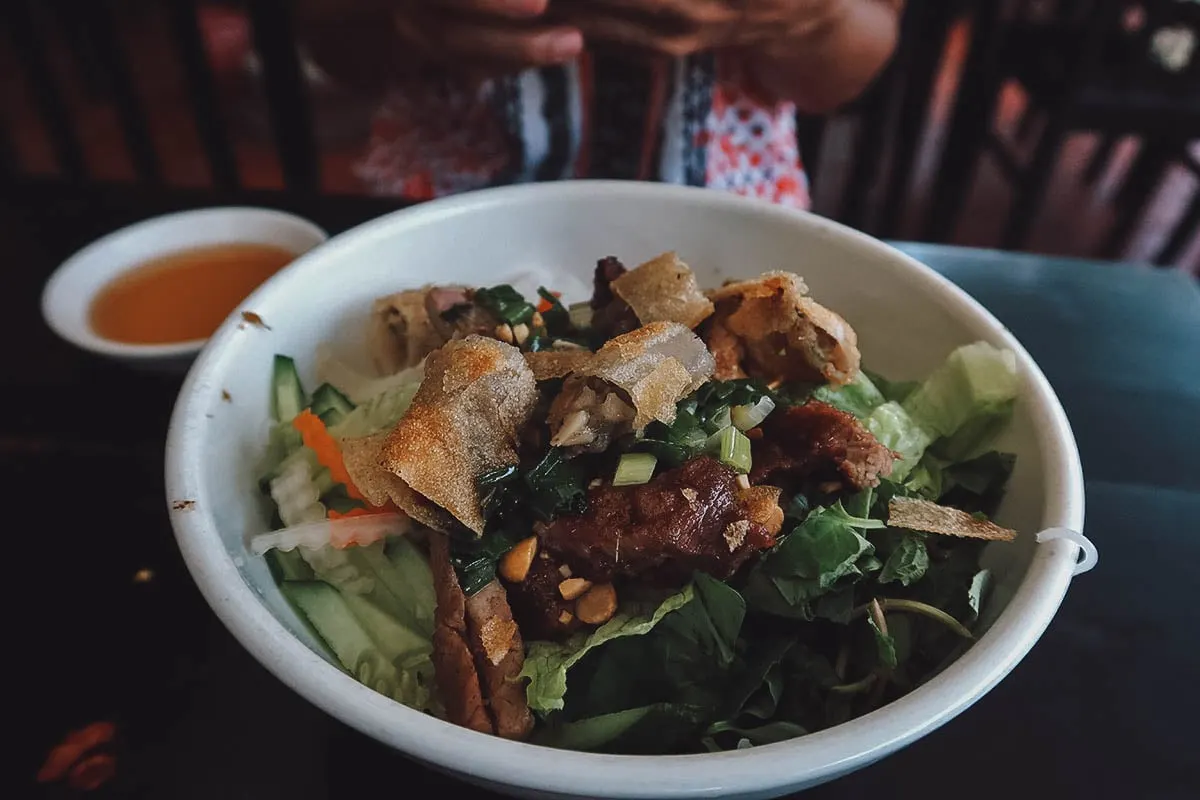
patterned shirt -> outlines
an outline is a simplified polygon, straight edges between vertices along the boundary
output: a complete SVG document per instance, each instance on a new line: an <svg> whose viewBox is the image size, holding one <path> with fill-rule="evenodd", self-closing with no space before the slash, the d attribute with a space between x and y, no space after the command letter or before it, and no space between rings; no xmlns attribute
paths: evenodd
<svg viewBox="0 0 1200 800"><path fill-rule="evenodd" d="M374 116L369 147L355 170L373 193L422 200L492 185L582 177L657 181L708 187L793 207L809 208L808 185L797 147L794 104L763 99L732 56L708 53L671 61L638 62L604 53L589 53L570 65L536 69L489 83L476 93L429 83L392 91Z"/></svg>

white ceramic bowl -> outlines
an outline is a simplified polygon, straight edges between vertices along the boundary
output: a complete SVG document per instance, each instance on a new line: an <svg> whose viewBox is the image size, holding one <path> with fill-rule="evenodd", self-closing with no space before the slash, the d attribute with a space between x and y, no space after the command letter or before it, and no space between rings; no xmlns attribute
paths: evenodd
<svg viewBox="0 0 1200 800"><path fill-rule="evenodd" d="M1076 447L1062 408L1042 373L1019 343L974 300L926 267L880 242L827 220L706 190L634 183L570 182L482 191L397 212L338 236L270 279L244 304L271 324L270 331L243 327L235 315L214 335L194 365L174 410L167 447L167 486L177 538L193 576L213 609L247 649L288 685L328 713L412 757L474 783L529 797L565 796L651 798L775 796L830 780L883 757L955 717L1002 679L1037 641L1060 605L1076 564L1078 546L1069 540L1034 542L1039 530L1058 527L1082 530L1083 483ZM611 756L546 750L472 732L403 707L361 685L331 664L281 597L262 560L247 555L246 536L264 530L268 520L256 497L254 465L265 444L271 355L291 354L310 381L315 347L331 339L348 355L362 342L369 303L378 295L430 282L497 283L517 274L526 288L541 279L566 291L566 300L585 298L595 260L613 254L632 265L667 249L677 250L706 286L772 269L792 269L805 277L815 298L843 314L857 330L866 364L894 378L923 377L959 345L981 338L1016 351L1023 390L1015 420L1002 445L1020 456L999 520L1023 533L1016 543L991 547L984 560L998 578L979 642L943 673L902 699L859 719L793 741L722 754L662 757Z"/></svg>
<svg viewBox="0 0 1200 800"><path fill-rule="evenodd" d="M269 244L299 255L324 242L329 237L320 227L300 217L276 210L250 207L219 207L180 212L148 219L110 233L78 251L56 269L45 286L42 297L43 317L54 332L77 347L138 366L171 369L185 369L203 346L205 339L163 344L131 344L109 340L95 333L90 322L90 307L97 294L113 280L148 261L186 249L223 244Z"/></svg>

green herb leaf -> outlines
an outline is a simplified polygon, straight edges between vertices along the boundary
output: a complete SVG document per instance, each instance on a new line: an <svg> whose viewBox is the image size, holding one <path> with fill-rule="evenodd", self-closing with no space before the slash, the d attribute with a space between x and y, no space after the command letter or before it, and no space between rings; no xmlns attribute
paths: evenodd
<svg viewBox="0 0 1200 800"><path fill-rule="evenodd" d="M893 669L898 665L895 640L888 634L883 632L872 615L868 615L867 619L874 634L879 660L882 666L888 669Z"/></svg>
<svg viewBox="0 0 1200 800"><path fill-rule="evenodd" d="M873 558L874 545L855 530L855 526L866 523L871 527L882 527L881 521L851 517L839 504L831 508L818 508L811 513L806 520L760 561L751 572L746 587L746 599L752 606L769 613L806 619L812 619L811 603L829 591L857 581L873 566L869 559Z"/></svg>
<svg viewBox="0 0 1200 800"><path fill-rule="evenodd" d="M635 607L626 607L594 631L587 635L578 634L564 643L542 642L530 642L520 677L531 679L525 690L530 709L543 714L564 707L563 699L567 691L567 672L593 649L619 638L644 635L652 630L671 614L692 604L695 593L691 585L667 598L651 611Z"/></svg>
<svg viewBox="0 0 1200 800"><path fill-rule="evenodd" d="M904 586L909 586L922 578L929 566L929 558L925 543L925 537L915 533L906 533L884 563L878 578L879 583L899 582Z"/></svg>
<svg viewBox="0 0 1200 800"><path fill-rule="evenodd" d="M703 718L704 709L681 704L657 703L568 722L552 722L534 734L533 743L543 746L574 750L614 752L641 755L672 752L695 733L696 728Z"/></svg>
<svg viewBox="0 0 1200 800"><path fill-rule="evenodd" d="M972 577L968 590L969 622L974 623L979 617L991 585L991 572L983 568Z"/></svg>
<svg viewBox="0 0 1200 800"><path fill-rule="evenodd" d="M531 320L535 309L525 298L510 285L504 284L488 288L481 288L476 290L473 297L474 301L488 310L504 322L513 325L527 323Z"/></svg>
<svg viewBox="0 0 1200 800"><path fill-rule="evenodd" d="M525 475L525 481L529 495L529 506L536 516L547 522L560 515L582 513L586 508L586 492L584 475L577 464L565 458L560 448L551 448L539 463Z"/></svg>

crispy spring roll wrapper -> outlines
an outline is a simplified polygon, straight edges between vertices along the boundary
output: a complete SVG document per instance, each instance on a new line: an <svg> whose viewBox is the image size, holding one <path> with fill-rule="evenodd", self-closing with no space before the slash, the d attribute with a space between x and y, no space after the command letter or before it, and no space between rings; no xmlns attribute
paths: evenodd
<svg viewBox="0 0 1200 800"><path fill-rule="evenodd" d="M930 501L912 498L896 497L890 500L888 522L889 526L943 535L994 541L1011 541L1017 537L1016 531L999 526L989 520L979 519L964 511L939 505Z"/></svg>
<svg viewBox="0 0 1200 800"><path fill-rule="evenodd" d="M621 275L610 283L611 291L629 306L643 325L654 322L675 322L693 329L714 312L714 305L701 290L692 271L674 252L667 252Z"/></svg>
<svg viewBox="0 0 1200 800"><path fill-rule="evenodd" d="M450 513L466 527L481 535L485 526L475 479L488 470L517 463L518 430L526 424L539 398L535 378L518 348L497 340L473 335L447 343L426 358L425 376L407 412L384 442L380 454L380 465L421 496Z"/></svg>
<svg viewBox="0 0 1200 800"><path fill-rule="evenodd" d="M860 359L856 334L843 318L806 296L807 288L800 276L785 272L770 272L757 279L729 284L708 293L717 308L707 327L705 338L717 362L716 378L726 380L749 376L767 379L798 380L824 379L835 385L843 385L853 380L859 371Z"/></svg>
<svg viewBox="0 0 1200 800"><path fill-rule="evenodd" d="M622 390L632 402L635 411L634 428L640 428L654 420L669 424L674 420L678 400L695 390L711 377L714 367L713 357L701 340L684 325L673 322L654 322L610 340L581 368L567 380L595 378Z"/></svg>
<svg viewBox="0 0 1200 800"><path fill-rule="evenodd" d="M537 382L565 377L580 368L590 360L593 353L587 349L572 349L546 350L534 352L525 352L524 357Z"/></svg>
<svg viewBox="0 0 1200 800"><path fill-rule="evenodd" d="M436 598L435 623L432 658L439 695L451 723L486 733L495 733L496 729L487 711L473 654L469 646L466 616L467 599L461 589L449 556L449 545L445 535L435 533L429 537L430 559Z"/></svg>
<svg viewBox="0 0 1200 800"><path fill-rule="evenodd" d="M425 299L430 287L407 290L375 300L370 318L368 336L369 349L376 369L382 374L393 374L405 368L415 365L443 343L443 339L435 329L427 311Z"/></svg>
<svg viewBox="0 0 1200 800"><path fill-rule="evenodd" d="M389 472L380 465L381 450L389 434L382 432L363 437L345 438L339 442L344 465L353 483L370 505L381 507L390 501L418 522L428 527L441 531L448 531L455 521L451 515L411 489L401 478Z"/></svg>

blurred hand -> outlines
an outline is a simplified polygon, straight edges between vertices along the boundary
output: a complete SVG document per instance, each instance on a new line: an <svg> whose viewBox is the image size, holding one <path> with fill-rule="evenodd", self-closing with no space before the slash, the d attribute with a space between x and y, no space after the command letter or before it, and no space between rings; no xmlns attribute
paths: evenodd
<svg viewBox="0 0 1200 800"><path fill-rule="evenodd" d="M841 16L845 0L551 0L555 17L578 27L589 42L608 42L644 51L677 57L719 48L786 42L792 43L822 31Z"/></svg>
<svg viewBox="0 0 1200 800"><path fill-rule="evenodd" d="M301 0L298 15L302 36L320 65L336 78L358 85L381 84L421 67L435 66L455 75L477 78L514 73L527 68L564 63L577 57L584 47L581 32L569 24L553 24L543 19L548 0L341 0Z"/></svg>

